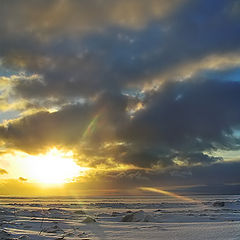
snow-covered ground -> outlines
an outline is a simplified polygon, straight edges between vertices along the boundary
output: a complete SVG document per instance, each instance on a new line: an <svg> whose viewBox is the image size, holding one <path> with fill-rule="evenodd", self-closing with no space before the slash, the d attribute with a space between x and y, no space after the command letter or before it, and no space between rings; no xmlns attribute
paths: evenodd
<svg viewBox="0 0 240 240"><path fill-rule="evenodd" d="M125 239L132 240L150 239L177 240L240 240L240 196L224 196L196 196L192 197L197 201L189 202L183 201L176 199L158 196L138 197L121 197L84 199L74 198L22 198L0 197L0 239L31 239L35 240L46 239L84 239L121 240Z"/></svg>

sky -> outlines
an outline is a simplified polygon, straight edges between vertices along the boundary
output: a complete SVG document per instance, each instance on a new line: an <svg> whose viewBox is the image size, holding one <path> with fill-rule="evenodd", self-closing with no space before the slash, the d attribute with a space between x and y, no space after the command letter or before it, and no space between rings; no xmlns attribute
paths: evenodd
<svg viewBox="0 0 240 240"><path fill-rule="evenodd" d="M21 0L0 0L0 193L6 195L52 194L61 195L85 195L144 194L143 188L158 188L188 193L212 193L235 194L240 192L240 36L240 0L122 0L118 1L106 0Z"/></svg>

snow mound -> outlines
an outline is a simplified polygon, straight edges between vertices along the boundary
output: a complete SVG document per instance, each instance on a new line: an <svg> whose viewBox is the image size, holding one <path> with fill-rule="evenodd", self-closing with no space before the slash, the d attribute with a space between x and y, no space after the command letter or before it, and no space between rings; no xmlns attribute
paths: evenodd
<svg viewBox="0 0 240 240"><path fill-rule="evenodd" d="M21 236L16 240L30 240L30 237L26 235L23 235Z"/></svg>
<svg viewBox="0 0 240 240"><path fill-rule="evenodd" d="M89 217L87 217L81 222L84 223L94 223L97 221L95 219L88 216Z"/></svg>
<svg viewBox="0 0 240 240"><path fill-rule="evenodd" d="M53 225L55 226L51 226L43 229L42 232L51 233L63 233L64 231L57 225Z"/></svg>
<svg viewBox="0 0 240 240"><path fill-rule="evenodd" d="M217 202L213 202L213 206L216 207L224 207L225 206L225 202L219 201L215 201Z"/></svg>
<svg viewBox="0 0 240 240"><path fill-rule="evenodd" d="M7 232L5 230L1 230L0 233L0 240L6 239L4 240L8 239L12 239L10 237L12 236Z"/></svg>
<svg viewBox="0 0 240 240"><path fill-rule="evenodd" d="M123 222L155 222L155 221L154 217L150 214L145 213L143 210L141 210L136 212L130 213L124 216L121 220Z"/></svg>
<svg viewBox="0 0 240 240"><path fill-rule="evenodd" d="M240 201L238 200L236 201L225 201L227 202L219 201L213 202L212 206L213 205L215 207L220 207L225 209L238 210L240 209Z"/></svg>
<svg viewBox="0 0 240 240"><path fill-rule="evenodd" d="M86 215L86 213L82 210L76 210L75 212L74 210L74 214L82 215Z"/></svg>

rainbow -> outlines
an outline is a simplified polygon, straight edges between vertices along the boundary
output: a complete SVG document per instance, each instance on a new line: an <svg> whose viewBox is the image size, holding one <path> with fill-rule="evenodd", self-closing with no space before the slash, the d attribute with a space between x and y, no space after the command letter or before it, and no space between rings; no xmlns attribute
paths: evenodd
<svg viewBox="0 0 240 240"><path fill-rule="evenodd" d="M82 138L83 139L87 138L89 136L95 131L98 120L100 116L99 112L98 114L96 114L92 120L91 120L86 129L83 133Z"/></svg>
<svg viewBox="0 0 240 240"><path fill-rule="evenodd" d="M140 190L154 192L166 195L172 197L185 201L195 203L200 203L200 201L196 200L193 199L188 197L179 195L175 193L164 190L159 189L150 187L139 187Z"/></svg>

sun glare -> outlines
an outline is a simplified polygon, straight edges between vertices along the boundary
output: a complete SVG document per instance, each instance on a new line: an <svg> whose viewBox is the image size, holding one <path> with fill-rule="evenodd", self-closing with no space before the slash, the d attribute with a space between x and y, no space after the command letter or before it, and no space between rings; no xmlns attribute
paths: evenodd
<svg viewBox="0 0 240 240"><path fill-rule="evenodd" d="M75 177L81 176L85 174L88 168L84 168L77 165L73 158L73 152L71 151L65 152L61 150L54 148L45 154L41 154L36 156L30 156L26 159L27 163L26 169L27 171L28 179L34 182L44 185L54 185L61 184L73 181Z"/></svg>

